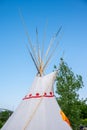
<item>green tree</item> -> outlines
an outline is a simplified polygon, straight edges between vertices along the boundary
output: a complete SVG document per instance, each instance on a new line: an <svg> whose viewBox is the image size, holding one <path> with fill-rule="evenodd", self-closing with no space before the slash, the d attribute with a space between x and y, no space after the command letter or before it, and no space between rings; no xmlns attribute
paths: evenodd
<svg viewBox="0 0 87 130"><path fill-rule="evenodd" d="M80 115L81 111L80 109L80 105L78 105L79 97L78 90L82 88L83 87L83 83L82 78L80 75L76 75L72 72L71 68L69 68L67 64L66 64L62 58L61 59L61 63L59 67L59 71L56 81L57 81L56 84L56 92L58 95L57 102L58 100L59 105L60 105L62 110L63 110L65 114L68 118L70 121L71 125L73 129L74 130L78 130L80 123Z"/></svg>
<svg viewBox="0 0 87 130"><path fill-rule="evenodd" d="M7 120L11 115L13 112L8 110L4 110L6 111L1 111L0 114L0 129L2 127Z"/></svg>

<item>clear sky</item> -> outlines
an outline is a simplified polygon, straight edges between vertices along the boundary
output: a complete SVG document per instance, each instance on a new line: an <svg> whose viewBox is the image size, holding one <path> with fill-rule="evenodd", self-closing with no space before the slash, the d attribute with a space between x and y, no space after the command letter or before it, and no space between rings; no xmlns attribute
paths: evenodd
<svg viewBox="0 0 87 130"><path fill-rule="evenodd" d="M63 53L64 51L64 58L67 63L72 69L72 71L76 74L82 75L84 84L84 88L80 90L80 97L82 98L86 98L87 88L87 0L34 0L0 0L0 107L8 108L14 110L28 91L37 71L30 57L26 48L26 43L28 43L21 20L19 13L19 8L20 8L24 18L30 36L32 41L35 42L35 33L36 27L38 28L40 44L42 42L43 38L43 34L46 23L48 23L47 27L46 36L46 40L45 44L47 45L48 42L51 36L56 32L57 32L58 28L62 25L62 38L59 45L57 54L55 58L53 59L52 64L48 67L48 72L51 72L53 69L53 65L55 64L59 64L59 60Z"/></svg>

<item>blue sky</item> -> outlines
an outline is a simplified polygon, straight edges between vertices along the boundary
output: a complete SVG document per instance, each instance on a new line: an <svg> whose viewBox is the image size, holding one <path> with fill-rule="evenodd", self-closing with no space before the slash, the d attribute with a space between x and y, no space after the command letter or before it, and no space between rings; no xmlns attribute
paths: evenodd
<svg viewBox="0 0 87 130"><path fill-rule="evenodd" d="M30 36L32 41L35 42L35 33L36 27L38 28L39 38L40 43L41 43L43 38L43 34L46 23L48 23L47 28L45 45L47 46L48 42L53 34L57 32L58 28L62 25L62 37L59 44L57 53L47 71L47 72L51 72L53 69L53 65L55 64L59 64L59 60L63 53L64 51L64 58L65 60L72 69L72 70L75 74L79 74L82 75L84 84L84 88L80 90L80 97L82 98L86 98L87 88L87 54L87 0L50 0L43 0L45 1L37 0L17 0L13 1L9 0L0 0L0 107L8 108L14 110L24 96L28 91L37 71L30 57L26 48L26 43L28 43L21 20L19 13L19 8L20 8L24 18Z"/></svg>

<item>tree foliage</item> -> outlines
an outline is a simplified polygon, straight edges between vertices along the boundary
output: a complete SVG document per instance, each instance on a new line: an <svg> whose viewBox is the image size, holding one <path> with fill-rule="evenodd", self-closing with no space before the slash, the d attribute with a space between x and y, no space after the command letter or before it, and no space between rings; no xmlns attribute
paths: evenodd
<svg viewBox="0 0 87 130"><path fill-rule="evenodd" d="M79 103L81 112L80 117L82 119L86 119L87 117L87 104L86 103L87 99L83 100L82 99Z"/></svg>
<svg viewBox="0 0 87 130"><path fill-rule="evenodd" d="M6 111L1 111L0 114L0 129L2 127L7 120L11 115L13 112L8 110L4 110Z"/></svg>
<svg viewBox="0 0 87 130"><path fill-rule="evenodd" d="M80 88L81 89L83 86L82 76L80 75L76 75L72 72L71 67L70 69L66 63L65 63L63 59L61 59L61 62L59 67L59 71L56 82L56 92L58 95L58 96L57 100L59 104L61 107L61 108L69 119L71 123L71 125L73 129L74 130L78 130L80 124L81 108L81 104L79 104L80 100L79 101L79 96L78 92Z"/></svg>

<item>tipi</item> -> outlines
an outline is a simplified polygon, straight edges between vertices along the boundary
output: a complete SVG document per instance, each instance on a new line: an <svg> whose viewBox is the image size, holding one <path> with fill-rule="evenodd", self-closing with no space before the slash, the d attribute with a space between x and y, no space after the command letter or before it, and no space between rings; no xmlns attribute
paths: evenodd
<svg viewBox="0 0 87 130"><path fill-rule="evenodd" d="M44 57L43 55L40 51L39 45L37 45L37 54L29 39L30 48L29 52L35 65L37 69L38 73L35 78L33 82L29 92L28 93L23 99L16 110L11 116L5 124L1 130L71 130L70 124L68 119L62 111L57 102L54 95L53 89L53 85L58 71L55 71L47 75L44 75L44 71L48 64L54 51L53 47L52 47L53 43L61 28L60 28L56 35L52 38L49 46L46 52L46 54ZM50 54L49 54L51 47L53 50ZM36 30L37 37L38 39L38 34ZM55 46L56 49L58 42ZM42 60L43 58L45 61L45 62Z"/></svg>

